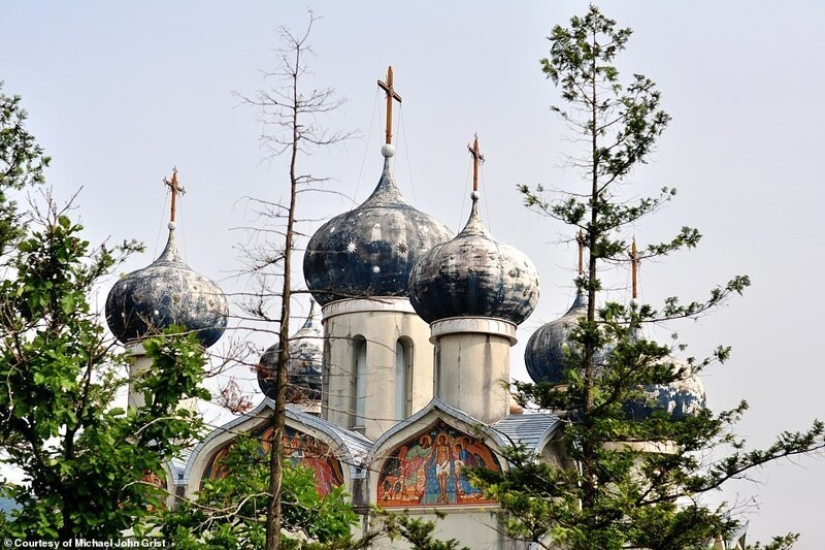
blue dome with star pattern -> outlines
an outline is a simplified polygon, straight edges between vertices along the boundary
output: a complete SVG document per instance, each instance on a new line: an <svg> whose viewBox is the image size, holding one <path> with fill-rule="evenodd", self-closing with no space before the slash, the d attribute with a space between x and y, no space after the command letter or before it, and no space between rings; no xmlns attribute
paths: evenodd
<svg viewBox="0 0 825 550"><path fill-rule="evenodd" d="M322 305L344 298L406 297L408 293L408 279L413 265L420 256L436 245L449 239L451 234L444 224L408 204L396 185L391 165L394 148L390 145L384 145L382 152L384 159L383 171L378 184L368 199L356 208L333 218L319 228L309 241L303 263L305 281L315 300Z"/></svg>

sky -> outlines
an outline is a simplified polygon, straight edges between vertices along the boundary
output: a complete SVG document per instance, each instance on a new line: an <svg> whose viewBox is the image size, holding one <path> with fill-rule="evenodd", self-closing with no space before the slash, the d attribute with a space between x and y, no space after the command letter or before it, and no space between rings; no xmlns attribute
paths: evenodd
<svg viewBox="0 0 825 550"><path fill-rule="evenodd" d="M540 71L539 59L548 55L550 29L587 10L587 2L350 2L178 1L110 2L6 2L0 39L0 77L6 94L22 94L31 130L54 160L46 176L60 201L79 192L74 206L91 242L139 239L148 249L122 267L124 273L147 265L164 247L169 198L162 182L176 165L187 193L178 203L180 248L187 262L233 295L254 288L244 272L242 249L254 243L246 227L261 226L249 197L276 202L286 198L286 159L271 159L261 146L259 113L241 101L270 85L262 73L277 69L280 26L303 32L310 8L317 18L309 40L314 52L307 87L333 87L346 104L319 124L359 134L357 138L300 160L305 172L329 179L299 204L303 231L310 235L323 221L363 201L377 183L382 167L383 101L376 85L392 64L403 103L396 113L396 179L408 200L458 231L468 216L471 165L466 146L476 132L486 159L481 176L482 214L494 236L529 254L541 277L541 297L535 313L519 328L519 344L512 349L512 376L527 378L521 354L533 330L563 314L573 299L576 255L571 229L524 208L515 184L543 185L549 189L581 190L585 182L566 160L578 145L549 107L559 102L558 92ZM622 74L643 73L657 83L663 107L674 117L648 164L637 168L621 193L628 200L654 194L663 186L678 188L676 200L658 213L627 229L641 244L665 240L684 225L698 227L705 236L698 249L641 266L641 299L656 304L673 295L696 300L737 274L749 274L754 284L744 294L703 318L657 328L652 335L665 341L674 330L689 347L681 356L703 357L720 343L733 346L732 360L703 372L710 407L721 410L746 399L751 407L738 429L754 445L768 445L781 430L802 430L825 411L820 395L824 382L820 349L825 292L817 280L825 262L820 206L825 198L819 166L825 78L817 68L825 19L825 4L813 1L603 1L602 12L635 32L617 64ZM801 458L772 465L733 485L723 494L751 521L750 541L798 530L802 535L798 549L825 548L820 489L825 463L821 458ZM628 300L630 276L624 269L606 273L615 300ZM262 348L276 337L259 333L252 338ZM250 379L249 371L240 367L237 377Z"/></svg>

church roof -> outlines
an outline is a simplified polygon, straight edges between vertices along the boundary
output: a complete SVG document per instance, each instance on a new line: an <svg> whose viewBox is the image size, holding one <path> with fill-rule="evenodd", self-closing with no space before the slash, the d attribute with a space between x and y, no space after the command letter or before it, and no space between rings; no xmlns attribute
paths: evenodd
<svg viewBox="0 0 825 550"><path fill-rule="evenodd" d="M357 477L359 471L373 444L370 440L361 434L336 425L312 415L293 409L288 405L286 412L287 422L291 421L311 429L317 430L329 437L340 452L337 457L341 462L349 466L353 477ZM251 423L260 426L271 420L270 411L274 409L274 401L266 397L255 409L215 429L193 449L188 451L186 456L182 456L178 461L185 460L185 467L175 463L176 475L182 484L188 483L192 469L200 454L205 451L211 452L216 446L212 442L223 435L249 430L241 426Z"/></svg>
<svg viewBox="0 0 825 550"><path fill-rule="evenodd" d="M175 239L176 198L186 192L179 183L175 167L171 181L164 178L164 182L171 190L171 210L168 241L164 250L158 258L148 266L123 276L110 290L105 305L106 321L113 335L123 344L132 344L146 337L152 336L174 325L195 333L201 344L207 348L216 343L225 331L229 310L226 296L215 282L190 268L178 254Z"/></svg>
<svg viewBox="0 0 825 550"><path fill-rule="evenodd" d="M558 416L548 413L510 415L495 423L491 427L506 437L510 445L519 443L525 445L531 452L538 453L543 448L552 433L561 426L561 421Z"/></svg>
<svg viewBox="0 0 825 550"><path fill-rule="evenodd" d="M437 398L433 398L425 407L405 420L398 423L376 440L372 448L368 462L375 458L385 443L399 433L411 428L417 432L420 426L412 427L419 421L423 419L435 411L442 413L443 417L452 418L468 426L477 427L485 435L491 438L499 448L520 444L526 445L528 449L536 453L540 452L552 433L561 426L561 421L556 415L545 413L510 415L491 425L485 424L460 410L445 403Z"/></svg>

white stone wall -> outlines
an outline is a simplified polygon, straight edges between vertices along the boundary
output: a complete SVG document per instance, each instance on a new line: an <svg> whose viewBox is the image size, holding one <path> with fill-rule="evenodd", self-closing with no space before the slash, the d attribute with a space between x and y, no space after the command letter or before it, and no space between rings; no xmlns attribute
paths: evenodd
<svg viewBox="0 0 825 550"><path fill-rule="evenodd" d="M327 353L325 353L324 386L327 393L323 400L322 417L340 426L362 428L364 435L373 441L402 419L396 412L396 343L402 337L411 344L412 364L412 414L424 407L433 396L433 347L429 340L429 327L414 311L406 298L377 298L373 299L350 299L333 302L324 306L323 315ZM365 338L367 347L365 397L363 418L352 418L355 387L353 383L356 366L356 347L358 338Z"/></svg>
<svg viewBox="0 0 825 550"><path fill-rule="evenodd" d="M505 321L488 319L458 318L439 321L432 324L432 338L435 342L434 360L435 366L435 395L441 400L480 421L490 424L509 415L510 393L502 383L509 382L510 348L515 342L515 326Z"/></svg>
<svg viewBox="0 0 825 550"><path fill-rule="evenodd" d="M435 523L435 530L434 535L436 539L445 541L451 539L459 540L461 546L465 546L473 550L523 550L526 546L503 536L498 507L469 509L467 508L439 509L445 516L439 519L435 514L427 513L418 514L413 512L406 513L411 517L421 518ZM379 550L411 549L412 546L400 540L391 541L385 537L381 537L373 544L372 549Z"/></svg>

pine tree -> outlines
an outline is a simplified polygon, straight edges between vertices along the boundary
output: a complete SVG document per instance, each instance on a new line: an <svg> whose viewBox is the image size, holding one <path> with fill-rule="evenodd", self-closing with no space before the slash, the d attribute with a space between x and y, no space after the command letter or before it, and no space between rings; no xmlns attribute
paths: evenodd
<svg viewBox="0 0 825 550"><path fill-rule="evenodd" d="M562 441L566 454L561 464L547 464L516 448L506 453L514 468L502 473L477 471L476 482L503 504L509 534L547 548L590 550L637 548L669 550L711 548L715 541L727 540L739 525L726 506L711 506L703 496L766 462L811 452L825 445L823 422L815 421L808 432L780 434L773 445L763 450L747 451L744 441L731 430L748 405L744 402L732 410L715 413L701 406L689 414L671 414L656 402L656 392L701 373L711 363L727 360L730 350L722 346L706 359L680 364L672 358L673 349L645 338L645 325L695 317L743 291L749 284L748 276L739 276L712 290L707 300L685 303L669 297L662 306L604 301L603 271L606 265L628 262L627 228L675 197L676 190L663 188L658 196L629 202L621 194L633 171L645 164L671 117L660 107L661 95L651 80L637 73L626 83L614 63L632 34L591 6L584 17L573 17L569 28L557 26L552 30L550 56L540 61L544 72L560 90L563 106L551 107L574 133L574 141L586 143L585 152L569 161L585 178L585 189L570 189L561 200L545 200L542 187L519 186L527 206L580 231L586 255L585 270L575 282L587 305L585 314L568 328L563 377L554 383L516 384L522 400L559 413L565 424ZM671 240L644 246L641 258L661 257L678 250L696 246L702 236L696 229L685 227ZM776 538L767 548L789 548L796 535ZM702 460L709 450L727 449L730 454L707 463Z"/></svg>

